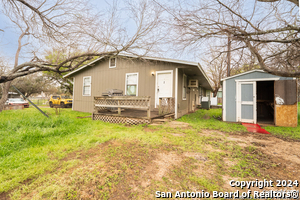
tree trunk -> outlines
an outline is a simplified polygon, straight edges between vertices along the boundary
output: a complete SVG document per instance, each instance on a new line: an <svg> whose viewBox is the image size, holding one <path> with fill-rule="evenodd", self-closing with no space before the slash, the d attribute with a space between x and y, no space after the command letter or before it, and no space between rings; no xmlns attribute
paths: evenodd
<svg viewBox="0 0 300 200"><path fill-rule="evenodd" d="M8 94L11 83L11 81L4 83L1 85L2 89L2 96L0 100L0 111L1 113L4 108L5 104L5 103L8 97Z"/></svg>
<svg viewBox="0 0 300 200"><path fill-rule="evenodd" d="M213 90L213 97L216 97L217 95L217 91L218 93L219 88L217 88Z"/></svg>

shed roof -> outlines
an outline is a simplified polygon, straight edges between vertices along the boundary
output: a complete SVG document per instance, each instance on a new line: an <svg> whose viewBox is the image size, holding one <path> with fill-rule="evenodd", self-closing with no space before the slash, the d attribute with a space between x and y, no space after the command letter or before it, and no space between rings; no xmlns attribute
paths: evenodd
<svg viewBox="0 0 300 200"><path fill-rule="evenodd" d="M247 71L239 74L228 77L227 77L220 80L222 81L238 77L248 74L254 73L257 72L270 75L274 77L282 78L295 79L295 77L284 77L276 75L271 74L264 71L260 69L255 69L253 70Z"/></svg>
<svg viewBox="0 0 300 200"><path fill-rule="evenodd" d="M254 70L247 71L236 75L231 76L221 79L221 81L222 81L233 78L244 75L250 73L256 72L260 72L267 73L262 70L258 69L254 69Z"/></svg>

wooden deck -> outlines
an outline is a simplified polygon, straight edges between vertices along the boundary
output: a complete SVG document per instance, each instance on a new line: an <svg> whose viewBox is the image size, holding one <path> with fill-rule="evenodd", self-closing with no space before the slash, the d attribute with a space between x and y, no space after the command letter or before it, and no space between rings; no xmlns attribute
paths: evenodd
<svg viewBox="0 0 300 200"><path fill-rule="evenodd" d="M166 98L159 101L159 105L157 111L150 111L150 105L151 97L138 97L124 96L106 97L100 96L102 97L94 97L94 106L95 110L92 116L93 120L99 120L112 123L140 124L151 123L151 120L157 118L174 113L175 109L174 98Z"/></svg>

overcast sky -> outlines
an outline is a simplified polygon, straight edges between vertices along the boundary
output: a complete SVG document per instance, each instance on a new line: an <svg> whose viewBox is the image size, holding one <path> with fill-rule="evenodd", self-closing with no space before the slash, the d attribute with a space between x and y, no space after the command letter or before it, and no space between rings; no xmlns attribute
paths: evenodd
<svg viewBox="0 0 300 200"><path fill-rule="evenodd" d="M0 29L6 30L4 32L0 32L0 56L12 61L14 60L14 56L17 48L17 44L19 35L12 27L11 21L5 16L0 11ZM183 54L174 56L174 52L168 51L162 55L165 57L181 59L185 60L194 61L200 61L199 53L200 51L206 48L202 47L194 51L188 52L184 52ZM112 2L110 0L104 1L106 0L90 0L90 3L93 4L93 8L96 10L102 10L108 7L108 4ZM252 10L254 4L254 0L244 0L245 4L245 8L249 8L244 12L248 12ZM29 58L24 57L24 51L21 55L20 62L24 62L29 60L31 58L27 57ZM129 30L131 30L130 26L134 24L127 21L126 28ZM163 1L158 1L161 2L167 2L172 4L173 2L170 0L165 0ZM125 17L126 19L126 11L122 11L124 12L120 15ZM194 0L189 0L185 2L191 3ZM125 1L120 0L119 3L123 3ZM254 16L259 18L261 16ZM259 5L264 5L260 3L259 3ZM46 43L45 46L47 46Z"/></svg>

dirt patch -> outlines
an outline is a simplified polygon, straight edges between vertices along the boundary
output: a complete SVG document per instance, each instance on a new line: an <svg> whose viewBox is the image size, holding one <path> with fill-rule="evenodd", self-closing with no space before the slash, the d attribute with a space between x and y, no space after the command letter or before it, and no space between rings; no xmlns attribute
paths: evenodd
<svg viewBox="0 0 300 200"><path fill-rule="evenodd" d="M282 139L272 135L255 133L244 133L226 134L222 132L213 130L203 130L199 135L212 136L223 136L225 140L231 141L245 149L251 146L257 149L249 154L256 156L261 153L261 156L258 156L259 163L257 165L258 170L260 170L262 177L269 177L270 180L285 180L289 179L293 180L296 177L300 177L300 142L295 141L291 140ZM210 145L205 145L205 152L213 152L211 151L225 152ZM224 157L224 162L226 166L231 167L237 164L236 162ZM230 179L228 175L228 177L223 179ZM249 153L248 151L244 153Z"/></svg>
<svg viewBox="0 0 300 200"><path fill-rule="evenodd" d="M183 154L185 155L183 156L194 158L196 160L206 162L204 161L208 161L208 157L204 154L192 152L187 152Z"/></svg>
<svg viewBox="0 0 300 200"><path fill-rule="evenodd" d="M147 127L145 127L144 126L143 131L148 132L155 132L156 130L155 129L151 129Z"/></svg>
<svg viewBox="0 0 300 200"><path fill-rule="evenodd" d="M212 130L204 129L200 132L206 135L217 134L222 136L226 135L222 132L217 130Z"/></svg>
<svg viewBox="0 0 300 200"><path fill-rule="evenodd" d="M169 133L172 135L178 137L184 137L186 135L183 133Z"/></svg>
<svg viewBox="0 0 300 200"><path fill-rule="evenodd" d="M208 120L206 119L208 119L212 118L206 114L201 118Z"/></svg>
<svg viewBox="0 0 300 200"><path fill-rule="evenodd" d="M267 146L263 143L255 142L250 143L255 146L263 147Z"/></svg>
<svg viewBox="0 0 300 200"><path fill-rule="evenodd" d="M172 122L168 122L165 126L167 127L174 128L178 128L185 129L190 128L190 125L188 123L176 121L170 121Z"/></svg>
<svg viewBox="0 0 300 200"><path fill-rule="evenodd" d="M251 145L262 150L265 154L272 156L280 157L288 162L300 164L300 142L290 141L285 141L274 136L268 135L260 134L255 134L242 136L244 135L230 135L226 138L229 140L235 141L238 145L243 146L249 146Z"/></svg>
<svg viewBox="0 0 300 200"><path fill-rule="evenodd" d="M160 153L158 154L156 159L153 161L153 165L149 166L146 168L146 172L148 173L150 172L152 178L153 178L156 180L161 180L164 175L169 171L172 166L177 164L181 162L182 158L177 155L178 154L173 153L169 152L171 153Z"/></svg>

